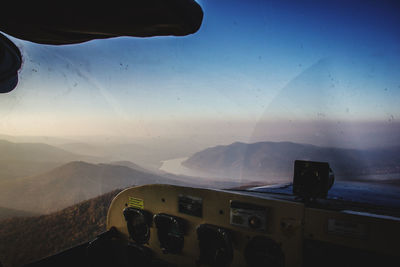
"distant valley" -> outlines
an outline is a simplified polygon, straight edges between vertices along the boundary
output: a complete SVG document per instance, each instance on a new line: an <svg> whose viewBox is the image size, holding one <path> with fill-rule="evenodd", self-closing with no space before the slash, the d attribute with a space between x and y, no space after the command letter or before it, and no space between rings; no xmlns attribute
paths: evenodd
<svg viewBox="0 0 400 267"><path fill-rule="evenodd" d="M180 157L184 157L197 151L198 151L204 147L195 143L185 142L179 139L175 140L165 140L161 141L155 140L153 142L135 143L130 142L124 143L69 143L56 145L60 148L78 154L85 155L89 155L94 157L103 158L103 162L120 161L128 161L133 162L147 169L156 170L161 166L161 161L168 159Z"/></svg>

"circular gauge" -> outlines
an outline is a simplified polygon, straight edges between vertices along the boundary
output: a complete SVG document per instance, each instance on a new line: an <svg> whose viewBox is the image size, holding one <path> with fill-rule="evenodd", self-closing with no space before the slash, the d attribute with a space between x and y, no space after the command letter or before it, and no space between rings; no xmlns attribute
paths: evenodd
<svg viewBox="0 0 400 267"><path fill-rule="evenodd" d="M184 221L180 218L173 216L165 214L158 214L154 216L154 221L157 228L158 237L160 244L160 246L164 253L170 253L175 254L179 253L183 249L184 243Z"/></svg>
<svg viewBox="0 0 400 267"><path fill-rule="evenodd" d="M229 266L232 261L233 257L233 250L230 236L229 231L225 229L217 226L206 224L201 224L197 229L197 233L199 242L200 252L199 264L204 264L212 266Z"/></svg>
<svg viewBox="0 0 400 267"><path fill-rule="evenodd" d="M129 207L124 209L123 213L127 224L128 231L131 239L138 243L138 244L142 244L147 243L150 237L151 215L149 212L139 209Z"/></svg>
<svg viewBox="0 0 400 267"><path fill-rule="evenodd" d="M256 236L250 240L245 249L244 255L248 267L284 267L284 255L282 250L279 244L273 240L263 236Z"/></svg>

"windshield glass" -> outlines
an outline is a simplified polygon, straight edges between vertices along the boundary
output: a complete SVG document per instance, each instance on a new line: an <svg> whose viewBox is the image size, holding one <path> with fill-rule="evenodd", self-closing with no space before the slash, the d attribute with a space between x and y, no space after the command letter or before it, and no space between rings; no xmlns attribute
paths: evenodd
<svg viewBox="0 0 400 267"><path fill-rule="evenodd" d="M15 225L15 216L23 216L32 227L44 218L36 215L63 213L73 214L82 209L89 210L99 203L92 199L101 195L104 210L86 219L94 225L85 236L72 236L51 249L38 248L37 252L17 258L3 247L0 260L9 266L33 260L89 239L103 229L106 206L118 190L135 185L162 183L214 188L241 188L290 182L293 177L293 164L296 159L329 162L337 181L385 185L396 189L400 184L400 11L396 2L366 1L291 1L204 1L199 1L204 11L203 25L196 34L184 37L131 38L123 37L63 46L40 45L9 37L21 50L24 59L17 88L10 93L0 95L0 219L7 220L3 228ZM3 233L0 247L14 237Z"/></svg>

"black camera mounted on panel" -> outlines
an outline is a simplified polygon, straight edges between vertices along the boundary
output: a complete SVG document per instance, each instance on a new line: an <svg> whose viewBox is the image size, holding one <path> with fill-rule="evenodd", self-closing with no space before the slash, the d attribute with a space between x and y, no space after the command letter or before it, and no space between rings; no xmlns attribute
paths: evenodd
<svg viewBox="0 0 400 267"><path fill-rule="evenodd" d="M294 164L293 190L293 194L304 200L304 202L309 202L314 200L318 198L326 198L329 190L333 186L334 182L334 175L332 170L327 162L318 162L310 161L296 160Z"/></svg>

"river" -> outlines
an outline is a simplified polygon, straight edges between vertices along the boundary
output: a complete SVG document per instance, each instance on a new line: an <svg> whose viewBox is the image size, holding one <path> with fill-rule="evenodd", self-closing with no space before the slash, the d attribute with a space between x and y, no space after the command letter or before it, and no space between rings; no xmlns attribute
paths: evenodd
<svg viewBox="0 0 400 267"><path fill-rule="evenodd" d="M177 175L181 175L190 176L201 177L208 178L211 176L210 175L204 172L194 170L186 167L182 165L182 162L188 159L188 157L181 157L183 158L178 158L162 161L162 165L159 169L165 172Z"/></svg>

